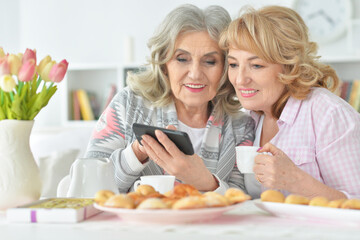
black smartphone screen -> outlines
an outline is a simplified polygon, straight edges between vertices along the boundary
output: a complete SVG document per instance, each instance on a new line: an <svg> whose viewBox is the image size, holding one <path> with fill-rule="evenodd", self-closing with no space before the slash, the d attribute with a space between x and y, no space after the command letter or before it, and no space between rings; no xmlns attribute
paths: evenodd
<svg viewBox="0 0 360 240"><path fill-rule="evenodd" d="M170 140L174 142L175 144L184 154L189 155L193 155L194 153L193 147L190 139L187 133L185 132L174 130L167 129L158 127L152 126L136 123L134 123L132 127L136 137L139 142L140 143L141 143L142 135L146 134L151 136L152 137L157 140L157 138L155 134L155 130L160 130L166 134Z"/></svg>

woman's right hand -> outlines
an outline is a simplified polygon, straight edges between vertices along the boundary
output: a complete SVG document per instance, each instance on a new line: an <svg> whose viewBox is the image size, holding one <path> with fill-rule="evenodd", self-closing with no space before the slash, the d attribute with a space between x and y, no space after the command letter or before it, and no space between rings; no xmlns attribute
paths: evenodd
<svg viewBox="0 0 360 240"><path fill-rule="evenodd" d="M177 148L174 142L169 139L166 134L159 130L156 130L155 133L158 141L148 135L143 136L142 142L150 158L166 172L171 175L173 175L184 183L191 184L199 190L202 191L212 191L219 187L217 180L207 168L202 159L197 154L187 155Z"/></svg>
<svg viewBox="0 0 360 240"><path fill-rule="evenodd" d="M148 154L146 152L145 148L141 145L139 144L138 140L135 140L132 145L132 148L134 153L139 161L142 163L146 162L147 158L148 158Z"/></svg>

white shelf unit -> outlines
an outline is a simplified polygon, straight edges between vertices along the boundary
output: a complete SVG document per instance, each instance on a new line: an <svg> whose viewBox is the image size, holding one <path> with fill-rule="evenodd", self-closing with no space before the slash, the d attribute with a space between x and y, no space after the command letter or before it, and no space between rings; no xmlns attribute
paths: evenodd
<svg viewBox="0 0 360 240"><path fill-rule="evenodd" d="M82 89L89 92L93 92L97 97L100 108L100 114L102 112L112 84L116 85L118 92L126 85L125 80L127 71L139 68L140 64L135 63L131 64L124 64L114 63L106 64L100 63L98 64L94 63L92 64L76 64L70 65L65 78L65 82L63 90L63 94L65 103L63 104L64 108L62 112L63 119L62 121L64 126L95 126L96 121L73 120L72 92L75 90Z"/></svg>
<svg viewBox="0 0 360 240"><path fill-rule="evenodd" d="M73 120L72 92L79 89L83 89L88 92L91 92L95 94L101 111L106 100L107 94L109 93L111 85L114 84L116 85L118 90L122 88L123 84L120 73L122 68L119 64L113 63L115 64L86 64L70 65L65 79L64 94L64 100L65 100L63 112L63 125L71 125L75 126L94 125L96 121Z"/></svg>

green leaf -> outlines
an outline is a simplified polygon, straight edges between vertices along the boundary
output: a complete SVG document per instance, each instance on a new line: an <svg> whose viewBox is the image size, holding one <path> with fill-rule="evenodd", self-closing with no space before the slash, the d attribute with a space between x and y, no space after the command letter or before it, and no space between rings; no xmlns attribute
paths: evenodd
<svg viewBox="0 0 360 240"><path fill-rule="evenodd" d="M34 76L33 80L31 82L31 87L29 88L30 92L30 96L32 96L36 94L38 85L37 86L37 82L40 82L41 80L41 78L39 74L38 77Z"/></svg>
<svg viewBox="0 0 360 240"><path fill-rule="evenodd" d="M6 115L4 111L2 106L0 106L0 120L2 120L6 119Z"/></svg>
<svg viewBox="0 0 360 240"><path fill-rule="evenodd" d="M27 113L29 120L30 120L34 119L36 115L40 112L41 109L47 105L50 99L56 91L58 87L54 86L48 89L45 87L43 88L41 92L37 94L35 98L31 99L31 102L33 102Z"/></svg>

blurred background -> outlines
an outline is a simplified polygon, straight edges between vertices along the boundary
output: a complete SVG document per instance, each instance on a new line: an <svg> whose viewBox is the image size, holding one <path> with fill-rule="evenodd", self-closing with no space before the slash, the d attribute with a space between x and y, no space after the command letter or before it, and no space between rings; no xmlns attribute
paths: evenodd
<svg viewBox="0 0 360 240"><path fill-rule="evenodd" d="M67 59L69 63L69 71L64 81L59 84L59 90L46 106L35 119L37 128L94 125L96 119L87 121L74 119L73 92L79 89L85 89L91 95L93 91L97 97L98 112L102 110L108 98L111 94L111 89L115 84L117 91L124 86L123 79L127 69L132 69L144 64L149 53L147 47L147 41L166 14L177 6L184 3L191 3L202 8L212 4L220 5L227 9L234 19L243 5L250 5L256 8L272 4L293 7L302 0L195 0L191 1L175 0L131 0L60 0L0 0L0 43L6 52L24 52L26 48L36 49L39 60L49 53L56 61ZM346 82L352 82L360 78L360 13L360 0L350 0L351 14L346 30L337 37L329 42L319 44L319 52L321 60L334 66L342 79ZM331 1L323 0L318 4L332 4ZM333 1L337 4L343 0Z"/></svg>

